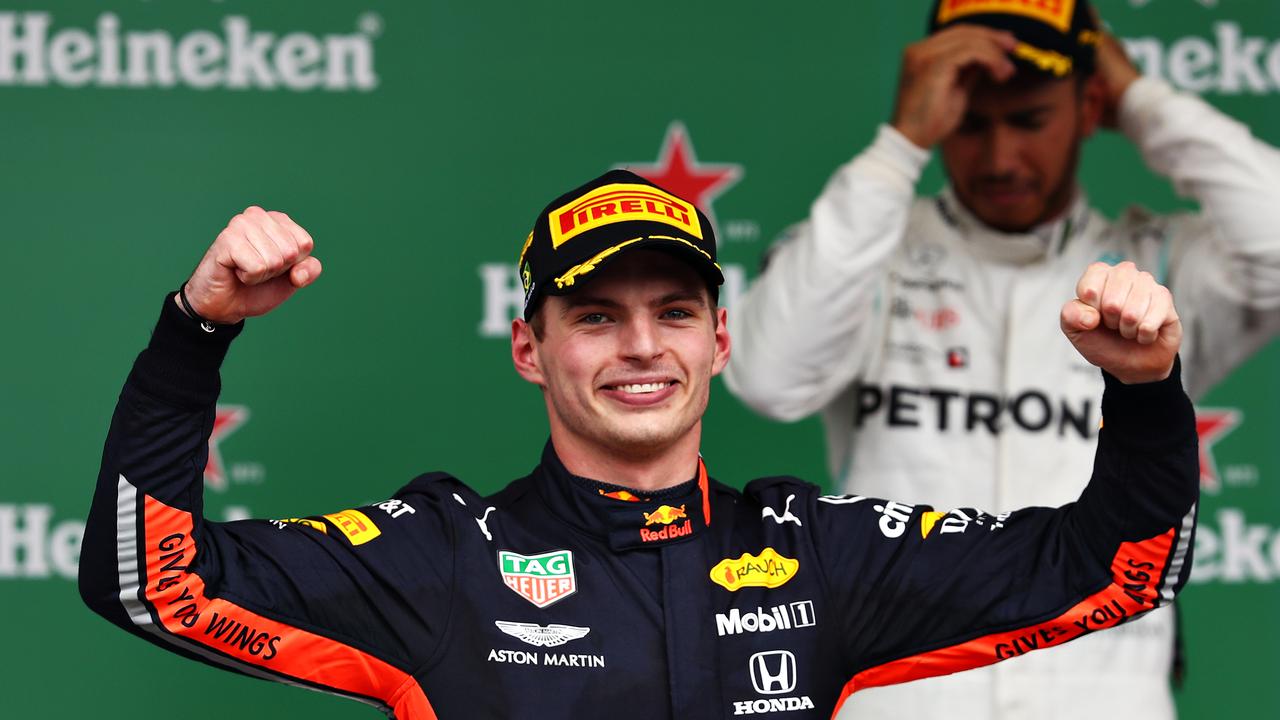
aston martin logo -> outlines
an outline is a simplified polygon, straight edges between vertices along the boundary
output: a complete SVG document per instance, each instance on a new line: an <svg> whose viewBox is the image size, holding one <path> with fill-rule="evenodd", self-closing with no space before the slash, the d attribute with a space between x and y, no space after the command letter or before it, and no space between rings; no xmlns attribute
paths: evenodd
<svg viewBox="0 0 1280 720"><path fill-rule="evenodd" d="M551 624L544 627L534 623L524 623L504 621L495 621L495 625L505 633L521 640L529 644L541 647L556 647L585 636L590 632L590 628L570 626L559 624Z"/></svg>

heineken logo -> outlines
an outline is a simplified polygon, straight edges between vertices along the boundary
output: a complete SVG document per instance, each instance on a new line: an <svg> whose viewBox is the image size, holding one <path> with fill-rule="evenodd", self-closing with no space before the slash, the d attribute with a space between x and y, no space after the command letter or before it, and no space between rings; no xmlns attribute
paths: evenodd
<svg viewBox="0 0 1280 720"><path fill-rule="evenodd" d="M573 567L571 550L558 550L537 555L527 556L509 551L498 551L498 564L504 583L514 592L540 608L546 607L576 592L576 580Z"/></svg>

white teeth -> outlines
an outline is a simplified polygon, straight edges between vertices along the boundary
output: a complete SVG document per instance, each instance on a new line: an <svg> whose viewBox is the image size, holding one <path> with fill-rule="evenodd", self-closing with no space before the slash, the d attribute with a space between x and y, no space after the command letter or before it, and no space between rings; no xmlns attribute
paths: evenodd
<svg viewBox="0 0 1280 720"><path fill-rule="evenodd" d="M617 386L617 389L629 394L652 393L667 387L671 383L665 382L651 383L622 385Z"/></svg>

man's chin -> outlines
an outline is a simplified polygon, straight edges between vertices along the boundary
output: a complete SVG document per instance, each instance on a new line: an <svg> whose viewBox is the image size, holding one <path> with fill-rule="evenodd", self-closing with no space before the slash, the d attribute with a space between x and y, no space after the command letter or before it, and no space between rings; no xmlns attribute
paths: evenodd
<svg viewBox="0 0 1280 720"><path fill-rule="evenodd" d="M655 418L645 418L645 422L620 423L607 431L607 444L613 452L630 457L645 457L660 454L670 447L680 438L687 433L687 429L679 429L671 422L663 422Z"/></svg>
<svg viewBox="0 0 1280 720"><path fill-rule="evenodd" d="M1042 209L1033 203L1019 204L991 203L983 202L970 205L971 212L984 224L993 229L1007 233L1023 233L1032 229L1041 221Z"/></svg>

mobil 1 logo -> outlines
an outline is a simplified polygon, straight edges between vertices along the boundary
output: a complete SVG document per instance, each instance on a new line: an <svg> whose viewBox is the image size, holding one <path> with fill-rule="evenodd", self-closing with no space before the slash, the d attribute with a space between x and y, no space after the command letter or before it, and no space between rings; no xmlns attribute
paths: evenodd
<svg viewBox="0 0 1280 720"><path fill-rule="evenodd" d="M816 622L812 601L806 600L784 604L780 604L767 609L758 606L753 610L743 611L735 607L727 613L716 613L716 628L718 636L735 635L745 633L763 633L814 626Z"/></svg>

